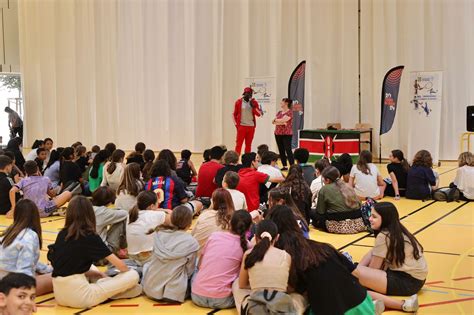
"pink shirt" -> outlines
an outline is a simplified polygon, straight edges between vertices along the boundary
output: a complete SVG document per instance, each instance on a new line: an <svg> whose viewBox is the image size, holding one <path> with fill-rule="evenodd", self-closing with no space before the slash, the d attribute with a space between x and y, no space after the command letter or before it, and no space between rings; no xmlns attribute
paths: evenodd
<svg viewBox="0 0 474 315"><path fill-rule="evenodd" d="M202 296L212 298L225 298L232 295L232 283L239 275L241 263L243 255L243 251L240 245L240 236L227 232L219 232L212 233L202 251L200 266L199 270L192 284L192 293Z"/></svg>

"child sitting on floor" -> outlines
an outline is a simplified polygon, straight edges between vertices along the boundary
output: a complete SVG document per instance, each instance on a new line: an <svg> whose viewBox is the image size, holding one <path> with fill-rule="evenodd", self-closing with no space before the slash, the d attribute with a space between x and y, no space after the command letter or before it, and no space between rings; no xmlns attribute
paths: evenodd
<svg viewBox="0 0 474 315"><path fill-rule="evenodd" d="M115 193L110 187L102 186L97 189L92 195L92 202L96 220L96 229L97 233L107 245L112 253L118 253L121 248L126 248L125 241L126 243L125 230L126 220L128 216L128 211L112 207L116 198Z"/></svg>
<svg viewBox="0 0 474 315"><path fill-rule="evenodd" d="M179 177L188 185L192 182L192 177L197 175L197 172L192 161L191 160L191 155L192 155L191 151L187 150L182 150L181 153L181 159L177 164L176 172L178 177Z"/></svg>
<svg viewBox="0 0 474 315"><path fill-rule="evenodd" d="M166 224L159 226L154 237L153 255L150 262L146 264L144 268L143 287L145 294L149 297L156 300L162 300L174 302L183 302L189 293L188 287L190 279L194 271L199 244L187 231L190 227L192 223L193 213L185 206L178 206L172 211L171 218L171 224Z"/></svg>
<svg viewBox="0 0 474 315"><path fill-rule="evenodd" d="M96 219L92 205L85 196L76 196L70 201L66 213L65 226L59 233L54 244L49 246L48 258L54 269L52 274L53 278L54 296L57 304L59 305L77 308L91 308L109 299L132 298L141 294L141 288L138 284L139 276L135 270L129 270L125 263L112 253L96 232ZM112 278L107 277L91 264L104 258L119 270L119 274Z"/></svg>
<svg viewBox="0 0 474 315"><path fill-rule="evenodd" d="M37 296L52 292L52 281L51 274L52 268L40 263L39 264L40 252L42 245L42 232L39 214L36 205L31 200L23 199L16 204L13 224L7 228L0 239L0 279L10 272L20 272L36 278L37 282ZM37 275L37 271L42 273Z"/></svg>
<svg viewBox="0 0 474 315"><path fill-rule="evenodd" d="M152 255L153 245L153 234L148 232L163 224L169 225L170 221L169 210L159 209L158 206L159 202L156 193L148 191L143 191L138 194L136 205L130 210L128 222L126 229L126 234L129 258L141 265L149 261Z"/></svg>
<svg viewBox="0 0 474 315"><path fill-rule="evenodd" d="M52 214L56 210L70 200L72 196L71 192L65 191L58 195L54 192L52 184L49 178L42 176L35 161L27 161L24 166L27 177L23 179L18 183L14 185L10 191L10 201L13 209L14 209L16 202L16 193L22 191L25 199L30 199L37 205L41 217L46 217ZM12 210L7 213L7 217L13 217L13 210Z"/></svg>

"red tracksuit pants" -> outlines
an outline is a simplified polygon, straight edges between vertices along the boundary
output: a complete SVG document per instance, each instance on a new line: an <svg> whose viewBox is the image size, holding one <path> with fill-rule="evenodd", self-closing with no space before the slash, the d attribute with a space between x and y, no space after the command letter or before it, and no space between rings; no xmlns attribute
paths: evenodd
<svg viewBox="0 0 474 315"><path fill-rule="evenodd" d="M250 153L251 151L251 146L254 136L255 130L255 126L237 126L237 130L236 143L235 151L240 155L243 143L245 140L245 153Z"/></svg>

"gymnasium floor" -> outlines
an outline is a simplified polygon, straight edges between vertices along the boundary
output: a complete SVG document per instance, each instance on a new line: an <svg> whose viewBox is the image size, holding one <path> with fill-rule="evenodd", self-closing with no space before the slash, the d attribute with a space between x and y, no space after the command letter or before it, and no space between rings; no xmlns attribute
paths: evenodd
<svg viewBox="0 0 474 315"><path fill-rule="evenodd" d="M403 199L395 202L399 211L402 221L410 231L414 233L425 249L425 254L429 267L429 273L425 286L419 294L420 309L418 314L474 314L474 202L449 203L429 201L424 202ZM224 315L237 314L236 309L216 311L195 306L189 301L181 305L166 305L160 304L143 297L127 300L113 301L103 304L92 309L73 309L57 306L53 294L37 297L38 314L174 314L217 314ZM320 241L331 243L338 249L348 251L357 262L373 244L374 239L366 233L362 233L355 235L335 235L322 232L312 229L311 238ZM44 248L41 257L42 261L46 261L47 245L54 242L59 229L63 226L64 218L60 217L42 218ZM456 163L448 163L436 169L440 174L441 186L447 186L455 176ZM4 230L12 222L0 215L0 230ZM387 314L403 314L400 312L386 311ZM386 174L385 165L379 169ZM387 201L393 201L393 198L386 198Z"/></svg>

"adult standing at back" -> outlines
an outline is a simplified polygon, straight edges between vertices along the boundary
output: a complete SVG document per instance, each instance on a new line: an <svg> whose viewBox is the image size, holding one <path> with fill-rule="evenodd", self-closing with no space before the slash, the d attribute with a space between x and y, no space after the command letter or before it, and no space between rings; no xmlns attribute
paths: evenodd
<svg viewBox="0 0 474 315"><path fill-rule="evenodd" d="M243 93L243 97L238 99L235 103L233 115L234 119L234 123L237 129L236 144L235 150L240 156L242 146L245 139L245 153L251 153L251 146L255 131L256 125L256 121L255 116L260 117L262 113L259 108L259 104L256 100L252 98L253 91L250 87L246 87Z"/></svg>
<svg viewBox="0 0 474 315"><path fill-rule="evenodd" d="M196 197L206 197L210 198L215 189L217 189L217 186L214 180L218 171L219 170L224 167L221 163L222 156L224 155L224 150L219 146L215 146L211 149L210 154L211 160L202 164L199 169L198 176L198 183L196 193Z"/></svg>
<svg viewBox="0 0 474 315"><path fill-rule="evenodd" d="M287 159L290 165L294 164L294 159L292 150L291 146L291 142L293 133L292 129L293 115L291 108L292 103L291 99L287 98L283 98L280 104L281 109L276 115L272 122L275 126L275 137L279 152L283 167L282 171L287 169Z"/></svg>
<svg viewBox="0 0 474 315"><path fill-rule="evenodd" d="M9 107L5 107L5 112L8 113L8 122L10 130L11 138L15 138L18 133L19 138L23 138L23 122L21 118L18 113Z"/></svg>

